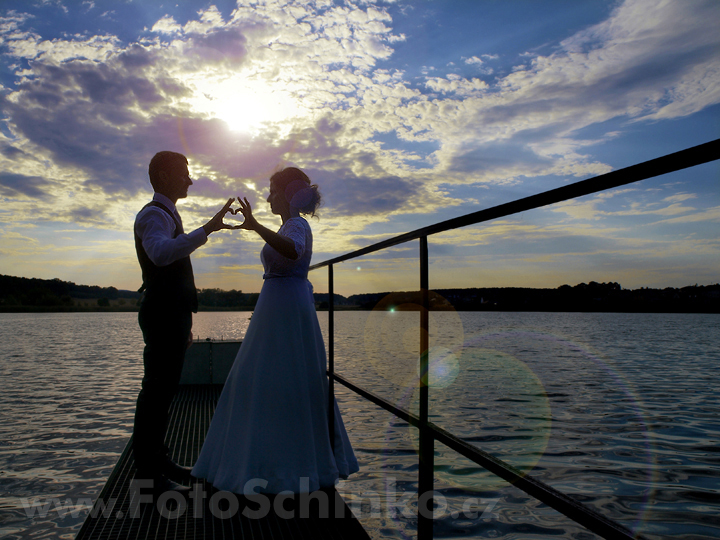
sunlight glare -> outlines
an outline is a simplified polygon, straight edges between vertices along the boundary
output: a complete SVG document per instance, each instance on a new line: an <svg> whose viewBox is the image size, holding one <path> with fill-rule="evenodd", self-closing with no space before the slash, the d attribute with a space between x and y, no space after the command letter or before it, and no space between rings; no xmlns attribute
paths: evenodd
<svg viewBox="0 0 720 540"><path fill-rule="evenodd" d="M307 114L292 95L283 89L274 87L266 81L234 77L222 81L212 80L197 82L197 96L192 101L192 105L195 110L209 114L226 122L231 130L255 134L263 123L280 123Z"/></svg>

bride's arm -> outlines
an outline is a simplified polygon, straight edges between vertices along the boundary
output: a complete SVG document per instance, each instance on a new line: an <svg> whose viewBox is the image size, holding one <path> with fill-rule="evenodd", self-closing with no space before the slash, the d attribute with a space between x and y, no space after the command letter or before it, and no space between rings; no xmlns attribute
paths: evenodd
<svg viewBox="0 0 720 540"><path fill-rule="evenodd" d="M242 201L238 196L238 201L240 205L240 210L245 218L244 222L236 228L249 230L257 232L263 239L281 255L289 259L296 260L298 257L294 241L275 232L258 223L252 214L252 210L250 205L246 198Z"/></svg>
<svg viewBox="0 0 720 540"><path fill-rule="evenodd" d="M289 259L296 260L298 257L293 241L271 230L256 222L256 228L254 230L272 247L281 255Z"/></svg>

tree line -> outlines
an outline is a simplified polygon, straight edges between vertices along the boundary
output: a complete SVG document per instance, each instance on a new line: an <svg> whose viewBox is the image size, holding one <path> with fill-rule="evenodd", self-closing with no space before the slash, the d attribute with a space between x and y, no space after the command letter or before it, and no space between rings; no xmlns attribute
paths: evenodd
<svg viewBox="0 0 720 540"><path fill-rule="evenodd" d="M485 311L569 311L648 312L695 312L720 313L720 285L699 286L695 285L679 288L654 289L650 288L623 289L618 282L599 283L593 281L572 286L564 285L557 288L519 288L515 287L493 288L442 289L429 292L429 302L432 310ZM93 309L137 311L141 295L137 292L108 287L81 285L56 279L48 280L0 275L0 311L68 311ZM342 309L381 310L417 310L422 302L421 292L417 291L358 294L347 297L334 294L334 305ZM199 310L253 310L259 293L244 293L239 290L226 290L211 288L198 290ZM314 293L317 309L328 309L330 296L325 293Z"/></svg>
<svg viewBox="0 0 720 540"><path fill-rule="evenodd" d="M554 289L548 288L521 288L515 287L451 289L430 290L429 303L432 310L483 311L536 311L559 312L667 312L720 313L720 284L704 286L694 285L678 288L669 287L660 289L642 287L638 289L623 289L618 282L599 283L593 281L572 286L566 284ZM363 309L416 310L422 302L419 290L403 292L365 294L352 296L348 299Z"/></svg>

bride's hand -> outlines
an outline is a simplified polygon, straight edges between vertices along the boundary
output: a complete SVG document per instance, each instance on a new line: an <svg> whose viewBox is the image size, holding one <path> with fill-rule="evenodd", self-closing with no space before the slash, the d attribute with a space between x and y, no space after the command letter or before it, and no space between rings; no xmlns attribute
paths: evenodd
<svg viewBox="0 0 720 540"><path fill-rule="evenodd" d="M243 215L245 219L244 222L237 228L249 230L254 230L257 228L258 224L253 215L251 206L247 199L248 198L243 198L237 197L238 203L241 205L239 210Z"/></svg>

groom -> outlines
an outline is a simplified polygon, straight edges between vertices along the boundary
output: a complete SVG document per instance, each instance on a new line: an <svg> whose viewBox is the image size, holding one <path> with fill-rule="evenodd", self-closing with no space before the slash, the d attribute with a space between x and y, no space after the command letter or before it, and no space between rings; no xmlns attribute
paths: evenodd
<svg viewBox="0 0 720 540"><path fill-rule="evenodd" d="M150 182L155 192L152 200L137 215L134 226L136 251L142 271L143 283L140 292L144 291L138 317L145 344L143 356L144 372L142 387L137 400L133 437L133 451L137 469L136 478L152 479L155 491L183 490L175 481L182 482L190 479L190 469L180 466L171 460L164 442L170 405L179 383L185 352L192 341L192 313L197 311L197 293L189 255L207 241L207 236L215 231L233 228L222 221L230 208L233 198L205 225L187 234L183 232L182 222L175 205L178 199L187 197L189 187L193 183L189 176L187 157L178 153L163 150L153 157L149 166Z"/></svg>

